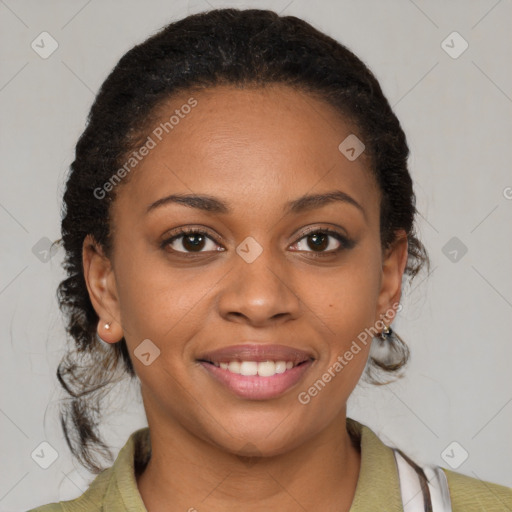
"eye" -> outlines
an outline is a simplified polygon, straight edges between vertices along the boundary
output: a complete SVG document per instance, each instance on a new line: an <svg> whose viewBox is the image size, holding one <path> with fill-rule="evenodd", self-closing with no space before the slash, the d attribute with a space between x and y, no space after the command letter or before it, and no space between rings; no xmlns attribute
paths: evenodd
<svg viewBox="0 0 512 512"><path fill-rule="evenodd" d="M302 252L312 252L314 256L331 255L353 247L356 243L339 232L326 228L322 229L316 228L312 228L302 233L302 237L290 248ZM189 228L178 228L171 237L166 239L161 244L161 248L166 249L169 245L171 250L177 253L188 254L216 251L224 251L225 249L220 246L208 232L199 229Z"/></svg>
<svg viewBox="0 0 512 512"><path fill-rule="evenodd" d="M214 248L219 246L207 232L191 228L179 228L174 236L163 241L161 245L163 249L170 246L173 251L180 253L195 253L225 250L222 248Z"/></svg>
<svg viewBox="0 0 512 512"><path fill-rule="evenodd" d="M349 239L339 232L329 229L323 229L315 228L302 233L303 236L291 247L295 247L299 251L303 251L316 253L329 255L339 252L344 249L349 249L356 245L354 241ZM308 251L308 248L313 250L312 251ZM305 239L305 243L301 241Z"/></svg>

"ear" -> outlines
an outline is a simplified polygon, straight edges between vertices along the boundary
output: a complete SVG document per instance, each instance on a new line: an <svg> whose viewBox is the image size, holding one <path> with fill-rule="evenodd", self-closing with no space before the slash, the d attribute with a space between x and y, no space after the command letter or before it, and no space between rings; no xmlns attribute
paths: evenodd
<svg viewBox="0 0 512 512"><path fill-rule="evenodd" d="M104 254L100 246L91 235L87 235L83 243L82 252L83 268L84 276L90 299L93 306L100 319L98 326L98 334L106 343L114 343L118 341L123 337L123 333L120 321L120 310L114 272L110 261ZM110 324L109 328L104 327L106 323Z"/></svg>
<svg viewBox="0 0 512 512"><path fill-rule="evenodd" d="M393 310L392 318L396 313L396 309L401 297L401 292L402 278L407 264L408 254L408 242L405 230L400 230L396 232L396 239L383 255L381 282L381 286L377 304L377 316L376 321L383 318L386 314Z"/></svg>

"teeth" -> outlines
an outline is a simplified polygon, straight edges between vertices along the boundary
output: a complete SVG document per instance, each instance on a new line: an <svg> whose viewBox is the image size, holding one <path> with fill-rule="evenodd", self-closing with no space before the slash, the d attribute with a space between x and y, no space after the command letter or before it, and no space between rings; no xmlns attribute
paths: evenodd
<svg viewBox="0 0 512 512"><path fill-rule="evenodd" d="M276 365L277 364L272 361L268 361L264 362L259 362L257 366L257 372L259 376L266 377L272 376L276 374Z"/></svg>
<svg viewBox="0 0 512 512"><path fill-rule="evenodd" d="M229 371L234 372L232 373L240 374L240 366L241 366L240 362L236 361L231 361L228 366Z"/></svg>
<svg viewBox="0 0 512 512"><path fill-rule="evenodd" d="M243 361L240 365L240 374L245 376L249 376L258 375L259 365L257 362L247 361Z"/></svg>
<svg viewBox="0 0 512 512"><path fill-rule="evenodd" d="M287 363L284 361L277 361L275 364L275 372L279 374L285 372L287 368Z"/></svg>
<svg viewBox="0 0 512 512"><path fill-rule="evenodd" d="M231 372L245 376L253 376L257 375L263 377L270 377L276 374L281 374L288 370L292 369L295 364L291 361L266 361L262 362L248 361L244 361L240 362L235 360L236 361L214 363L215 366Z"/></svg>

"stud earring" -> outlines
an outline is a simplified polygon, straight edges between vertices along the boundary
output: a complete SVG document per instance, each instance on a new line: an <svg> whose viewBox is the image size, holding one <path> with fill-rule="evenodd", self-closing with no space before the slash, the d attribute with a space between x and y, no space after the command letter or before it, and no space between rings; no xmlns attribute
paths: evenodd
<svg viewBox="0 0 512 512"><path fill-rule="evenodd" d="M106 344L108 343L99 335L100 329L101 327L99 326L103 325L104 329L110 332L110 328L112 324L112 322L109 322L101 324L101 320L98 324L96 335L97 340Z"/></svg>

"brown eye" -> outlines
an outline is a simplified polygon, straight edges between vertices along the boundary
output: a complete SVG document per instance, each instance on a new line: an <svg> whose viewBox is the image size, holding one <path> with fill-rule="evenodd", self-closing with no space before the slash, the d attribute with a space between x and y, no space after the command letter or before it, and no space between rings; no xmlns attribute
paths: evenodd
<svg viewBox="0 0 512 512"><path fill-rule="evenodd" d="M181 229L176 235L165 240L162 244L163 249L170 246L173 251L181 253L198 253L219 250L215 241L205 232L197 230L189 230Z"/></svg>
<svg viewBox="0 0 512 512"><path fill-rule="evenodd" d="M296 250L301 251L309 252L326 253L330 254L335 253L343 249L348 249L353 247L356 243L335 231L325 229L317 230L315 231L311 231L303 236L299 241L294 244ZM301 241L303 240L307 241L304 243Z"/></svg>
<svg viewBox="0 0 512 512"><path fill-rule="evenodd" d="M315 250L317 249L321 251L326 250L329 245L329 235L322 233L314 233L306 237L308 240L308 246Z"/></svg>
<svg viewBox="0 0 512 512"><path fill-rule="evenodd" d="M201 234L187 234L182 237L183 239L181 242L182 247L189 251L200 251L205 247L206 238Z"/></svg>

